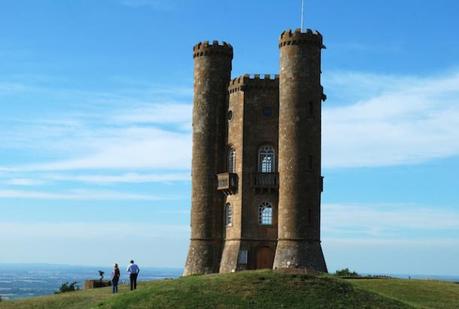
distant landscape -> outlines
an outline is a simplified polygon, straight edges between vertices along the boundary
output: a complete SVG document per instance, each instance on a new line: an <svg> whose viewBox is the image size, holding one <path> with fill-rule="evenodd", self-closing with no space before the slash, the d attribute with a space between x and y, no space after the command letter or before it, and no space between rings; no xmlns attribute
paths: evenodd
<svg viewBox="0 0 459 309"><path fill-rule="evenodd" d="M109 280L111 273L111 267L83 266L56 265L38 264L0 264L0 295L3 300L25 298L53 294L64 282L77 282L80 288L84 288L84 281L88 279L95 279L99 278L98 271L101 270L105 272L105 278ZM142 267L139 281L147 281L168 278L176 278L181 275L183 269L169 268L162 268ZM128 278L124 271L124 267L122 264L122 273L121 280L123 284Z"/></svg>

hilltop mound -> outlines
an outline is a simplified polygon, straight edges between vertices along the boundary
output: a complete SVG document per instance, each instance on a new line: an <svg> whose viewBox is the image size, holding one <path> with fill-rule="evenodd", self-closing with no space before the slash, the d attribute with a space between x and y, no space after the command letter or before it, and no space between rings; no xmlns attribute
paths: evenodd
<svg viewBox="0 0 459 309"><path fill-rule="evenodd" d="M193 276L170 280L155 281L142 283L137 291L128 292L127 287L123 286L120 293L114 297L109 289L89 290L45 297L41 297L20 301L0 303L0 308L124 308L266 308L411 308L419 306L430 307L431 303L426 305L414 303L403 299L404 293L398 294L387 290L391 281L397 282L397 289L410 290L411 295L416 293L415 283L420 286L419 291L429 290L432 299L445 297L434 294L445 287L436 288L431 285L427 285L423 288L423 281L410 280L374 280L369 288L364 282L360 283L350 280L343 280L324 275L315 276L303 274L291 274L268 271L252 271L238 273L202 276ZM445 308L449 308L449 304L453 306L458 305L459 286L452 283L440 283L449 287L450 303L439 304ZM378 281L384 288L381 293L378 289Z"/></svg>

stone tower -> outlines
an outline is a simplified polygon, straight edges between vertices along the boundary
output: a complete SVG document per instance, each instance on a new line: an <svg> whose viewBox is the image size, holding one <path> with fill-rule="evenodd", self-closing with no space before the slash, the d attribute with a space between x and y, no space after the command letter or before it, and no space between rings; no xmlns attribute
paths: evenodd
<svg viewBox="0 0 459 309"><path fill-rule="evenodd" d="M321 174L321 103L325 96L320 82L322 37L317 31L284 31L280 37L281 65L280 75L246 75L230 80L233 51L231 46L225 43L199 43L192 49L195 62L194 81L192 187L191 242L184 275L266 268L307 268L327 272L320 242L320 198L323 185Z"/></svg>
<svg viewBox="0 0 459 309"><path fill-rule="evenodd" d="M279 85L279 76L244 75L231 81L229 88L227 169L218 175L219 185L217 189L227 195L223 206L225 212L224 233L224 248L219 272L230 272L247 269L272 268L277 239L277 216L278 184L277 163L278 131Z"/></svg>
<svg viewBox="0 0 459 309"><path fill-rule="evenodd" d="M327 270L320 242L320 210L322 185L321 168L321 102L324 97L321 82L321 50L323 46L321 33L309 30L304 32L298 30L282 32L279 45L280 49L280 92L279 133L279 165L280 183L278 244L273 268L310 268L324 272Z"/></svg>
<svg viewBox="0 0 459 309"><path fill-rule="evenodd" d="M228 102L228 87L231 76L233 50L230 44L215 41L211 43L207 42L196 44L193 49L194 65L194 91L193 124L192 173L192 202L191 225L191 242L184 272L185 275L210 273L218 271L220 262L222 239L222 222L223 218L222 207L224 196L217 191L217 172L224 169L226 146L226 117Z"/></svg>

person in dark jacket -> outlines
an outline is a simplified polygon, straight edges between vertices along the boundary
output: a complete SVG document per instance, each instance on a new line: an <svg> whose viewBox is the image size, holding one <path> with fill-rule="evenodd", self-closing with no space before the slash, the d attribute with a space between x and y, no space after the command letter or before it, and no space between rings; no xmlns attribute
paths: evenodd
<svg viewBox="0 0 459 309"><path fill-rule="evenodd" d="M118 285L120 277L120 270L117 263L116 264L115 262L114 267L112 274L112 285L113 293L117 293L118 291Z"/></svg>

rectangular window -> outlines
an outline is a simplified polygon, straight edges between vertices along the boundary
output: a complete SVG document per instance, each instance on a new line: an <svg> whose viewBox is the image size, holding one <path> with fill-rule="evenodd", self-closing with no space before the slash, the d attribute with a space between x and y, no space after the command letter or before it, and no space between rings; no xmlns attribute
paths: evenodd
<svg viewBox="0 0 459 309"><path fill-rule="evenodd" d="M233 216L231 203L230 205L229 203L225 205L225 225L228 226L232 226L233 220Z"/></svg>
<svg viewBox="0 0 459 309"><path fill-rule="evenodd" d="M242 265L246 265L248 262L248 250L244 249L242 249L241 251L240 249L238 263Z"/></svg>
<svg viewBox="0 0 459 309"><path fill-rule="evenodd" d="M259 172L264 173L274 173L275 171L275 153L274 148L270 145L265 145L261 147L260 148L258 154L258 168Z"/></svg>
<svg viewBox="0 0 459 309"><path fill-rule="evenodd" d="M228 167L228 172L231 173L235 173L236 171L236 153L235 149L231 148L230 148L228 152L228 163L227 161Z"/></svg>
<svg viewBox="0 0 459 309"><path fill-rule="evenodd" d="M272 225L272 207L271 203L267 202L263 202L259 207L259 224L262 225Z"/></svg>

